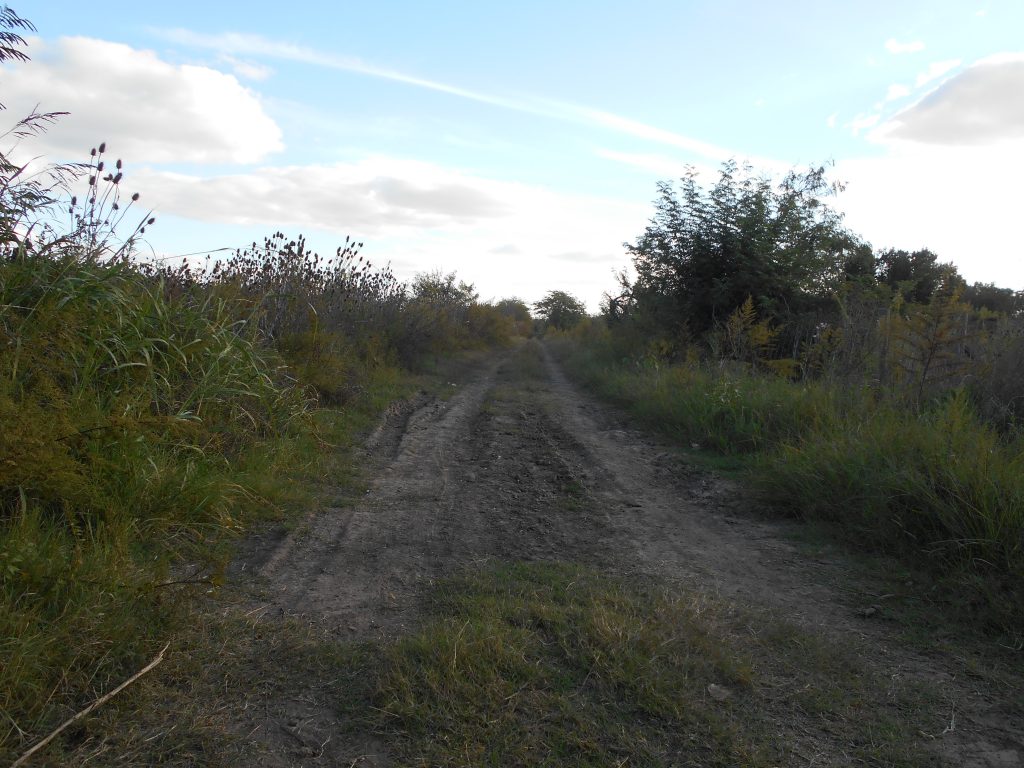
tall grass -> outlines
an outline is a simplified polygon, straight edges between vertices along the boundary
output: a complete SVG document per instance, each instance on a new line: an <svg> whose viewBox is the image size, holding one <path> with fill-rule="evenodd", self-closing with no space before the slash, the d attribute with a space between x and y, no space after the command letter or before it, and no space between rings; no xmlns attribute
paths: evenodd
<svg viewBox="0 0 1024 768"><path fill-rule="evenodd" d="M1018 583L1024 582L1024 444L1005 440L978 419L966 395L960 392L918 416L886 405L858 418L849 417L825 429L809 429L799 439L781 444L760 459L759 483L771 498L804 517L829 520L850 528L855 537L874 546L918 551L939 562L979 573L996 575Z"/></svg>
<svg viewBox="0 0 1024 768"><path fill-rule="evenodd" d="M429 320L449 315L358 255L358 244L348 243L327 261L279 233L218 263L164 267L136 259L137 241L154 219L146 212L124 237L118 230L139 198L121 199L122 162L106 170L102 144L81 167L67 167L43 184L0 156L0 332L0 753L9 756L124 677L181 619L180 583L214 587L228 550L221 545L260 518L280 515L309 497L318 472L336 468L328 452L350 444L389 400L402 392L422 349L441 354L472 344L504 341L510 324L495 309L469 302L466 329ZM83 172L87 187L79 199L61 185Z"/></svg>
<svg viewBox="0 0 1024 768"><path fill-rule="evenodd" d="M559 353L573 375L599 394L618 403L642 421L687 443L696 443L724 454L747 454L766 449L804 434L809 427L833 422L843 409L852 405L851 399L840 399L834 391L813 382L795 385L780 378L753 376L741 366L732 364L669 364L652 355L625 357L610 336L599 329L589 329L590 338L580 338L576 343L558 342Z"/></svg>
<svg viewBox="0 0 1024 768"><path fill-rule="evenodd" d="M663 363L652 357L623 357L613 337L600 328L583 329L554 343L571 374L594 391L621 404L644 422L688 444L695 443L725 454L746 454L757 487L777 510L806 519L828 521L859 546L910 557L976 592L980 618L1002 628L1019 631L1018 619L1024 606L1024 442L1013 433L988 425L979 417L969 392L956 389L918 410L872 390L817 381L796 382L728 363L711 362Z"/></svg>
<svg viewBox="0 0 1024 768"><path fill-rule="evenodd" d="M256 498L243 479L258 464L261 472L286 472L295 453L287 446L307 433L308 396L282 379L278 357L259 342L224 302L212 298L201 304L165 298L162 288L125 260L102 261L63 249L40 252L18 251L0 265L0 620L0 708L4 713L0 741L37 731L42 724L100 690L144 652L169 615L170 600L158 588L173 558L209 553L211 544L241 527L269 502Z"/></svg>

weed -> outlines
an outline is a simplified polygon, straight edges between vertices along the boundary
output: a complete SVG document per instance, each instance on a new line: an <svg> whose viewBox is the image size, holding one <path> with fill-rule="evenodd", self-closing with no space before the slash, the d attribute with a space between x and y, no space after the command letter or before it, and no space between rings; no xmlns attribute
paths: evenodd
<svg viewBox="0 0 1024 768"><path fill-rule="evenodd" d="M785 625L771 622L754 642L745 627L761 622L707 599L642 585L622 583L569 564L514 564L468 573L438 588L433 603L434 618L414 635L398 639L386 651L366 646L351 662L353 686L340 706L352 722L385 738L403 764L467 766L728 765L766 766L789 762L806 750L806 724L823 731L814 747L825 752L847 750L873 763L893 765L927 765L928 757L917 755L899 711L903 699L886 705L853 657Z"/></svg>

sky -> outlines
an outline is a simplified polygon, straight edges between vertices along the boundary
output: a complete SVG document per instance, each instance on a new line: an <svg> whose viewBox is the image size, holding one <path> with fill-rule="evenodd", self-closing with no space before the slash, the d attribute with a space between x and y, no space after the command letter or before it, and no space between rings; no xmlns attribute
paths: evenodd
<svg viewBox="0 0 1024 768"><path fill-rule="evenodd" d="M160 258L242 247L280 230L329 255L351 235L375 265L390 264L401 279L435 270L454 271L489 300L516 296L532 303L556 288L579 296L593 311L629 259L623 243L636 241L652 215L657 182L679 178L691 164L711 183L721 163L733 157L768 175L830 163L830 177L846 186L830 203L845 214L846 225L877 248L930 248L968 279L1024 290L1024 239L1016 234L1024 196L1024 4L1017 0L822 0L767 3L753 0L437 2L157 2L35 0L10 6L37 27L26 50L32 61L0 67L4 130L32 109L69 112L44 135L21 141L15 152L52 161L83 160L99 142L124 163L125 182L158 217L145 235L150 253Z"/></svg>

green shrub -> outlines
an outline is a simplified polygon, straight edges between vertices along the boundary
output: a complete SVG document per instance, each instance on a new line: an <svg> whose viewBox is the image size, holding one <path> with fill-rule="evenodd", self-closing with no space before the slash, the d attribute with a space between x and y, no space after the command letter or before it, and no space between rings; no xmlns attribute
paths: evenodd
<svg viewBox="0 0 1024 768"><path fill-rule="evenodd" d="M963 394L953 396L920 417L891 407L880 407L857 418L842 419L823 429L809 429L804 436L763 456L758 476L761 487L778 503L803 517L823 519L842 524L858 539L889 550L913 550L977 572L1007 574L1014 579L1024 579L1024 445L1003 443L995 431L980 422Z"/></svg>
<svg viewBox="0 0 1024 768"><path fill-rule="evenodd" d="M62 247L36 252L20 251L0 264L0 460L0 632L4 662L0 676L0 708L10 716L0 730L0 742L20 729L31 732L98 692L142 654L168 618L168 603L153 592L174 556L209 553L211 544L239 530L248 518L269 507L247 482L247 475L288 471L297 455L286 446L309 432L308 398L282 378L276 356L260 344L230 305L209 295L202 303L166 297L162 286L125 260L100 261Z"/></svg>

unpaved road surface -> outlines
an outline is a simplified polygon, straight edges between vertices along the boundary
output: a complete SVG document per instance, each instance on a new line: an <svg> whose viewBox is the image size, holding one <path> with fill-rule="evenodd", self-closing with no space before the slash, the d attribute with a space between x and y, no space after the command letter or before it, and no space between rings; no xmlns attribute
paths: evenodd
<svg viewBox="0 0 1024 768"><path fill-rule="evenodd" d="M761 517L750 495L735 485L692 467L679 452L628 426L619 414L576 390L543 346L527 355L514 351L487 361L446 400L423 396L394 409L369 442L365 460L373 481L366 495L355 504L326 510L288 537L253 539L244 549L233 570L254 580L267 615L299 618L340 640L389 639L417 625L424 588L465 565L492 560L551 560L581 562L615 573L644 575L721 596L739 605L785 618L805 629L851 645L894 680L925 681L950 706L951 719L945 733L934 735L934 748L950 766L1024 766L1024 723L1018 722L1014 691L967 673L962 659L899 643L854 567L837 554L804 555L790 536L795 525ZM250 721L254 735L267 745L266 765L387 765L386 745L367 744L363 754L332 736L333 714L312 695L267 703Z"/></svg>

